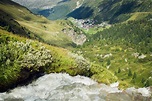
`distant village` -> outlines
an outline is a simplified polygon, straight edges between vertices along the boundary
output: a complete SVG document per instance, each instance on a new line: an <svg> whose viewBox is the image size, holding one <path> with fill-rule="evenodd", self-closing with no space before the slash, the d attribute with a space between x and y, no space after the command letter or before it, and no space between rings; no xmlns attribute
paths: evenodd
<svg viewBox="0 0 152 101"><path fill-rule="evenodd" d="M72 23L73 21L76 25L77 26L80 28L87 29L94 27L107 27L110 26L108 27L112 26L106 22L102 22L101 24L95 24L95 21L91 19L84 19L86 20L82 19L72 19Z"/></svg>

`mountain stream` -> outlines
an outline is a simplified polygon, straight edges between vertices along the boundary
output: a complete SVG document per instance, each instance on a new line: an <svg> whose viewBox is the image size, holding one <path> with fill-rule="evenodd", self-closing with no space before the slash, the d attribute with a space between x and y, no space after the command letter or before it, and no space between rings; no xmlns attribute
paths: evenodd
<svg viewBox="0 0 152 101"><path fill-rule="evenodd" d="M118 81L117 83L114 83L109 86L104 84L100 84L94 81L89 78L81 76L77 76L73 77L67 74L61 74L63 73L55 74L57 73L53 73L51 74L47 74L39 78L35 81L34 81L30 84L26 86L18 87L8 92L0 93L0 101L152 101L150 87L148 88L141 88L137 89L133 88L129 88L123 91L118 89L117 86L119 85Z"/></svg>

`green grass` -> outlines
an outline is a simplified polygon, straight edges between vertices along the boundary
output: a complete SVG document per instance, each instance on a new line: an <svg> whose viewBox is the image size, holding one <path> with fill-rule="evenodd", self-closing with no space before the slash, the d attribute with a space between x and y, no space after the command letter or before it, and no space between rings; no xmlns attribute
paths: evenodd
<svg viewBox="0 0 152 101"><path fill-rule="evenodd" d="M0 54L0 81L1 79L0 86L0 91L5 91L19 84L24 82L25 83L31 78L41 73L54 73L65 72L71 75L83 75L87 76L91 75L90 67L90 63L83 59L77 55L73 56L74 54L70 52L70 51L66 49L53 46L43 43L41 43L35 40L31 40L23 37L18 36L4 30L0 30L0 45L1 47L0 52L3 54ZM40 53L44 53L44 57L43 55L37 55ZM47 57L47 56L51 55L52 58ZM13 46L13 44L17 44L18 42L18 45ZM17 47L22 44L24 46ZM42 60L40 60L44 58L46 57L46 59ZM39 56L36 60L35 56L36 57ZM45 61L51 61L49 62L43 62ZM43 50L47 52L45 52L41 51ZM28 53L30 53L27 58ZM31 65L34 63L36 65ZM33 55L30 59L30 56ZM29 62L24 62L24 61L28 61ZM43 47L44 49L40 48ZM26 51L23 50L26 49Z"/></svg>
<svg viewBox="0 0 152 101"><path fill-rule="evenodd" d="M151 21L149 20L151 17L151 12L137 12L135 13L127 14L124 16L129 16L130 18L119 24L112 25L111 27L107 28L104 29L99 27L99 28L94 27L87 30L88 31L84 30L89 37L89 41L84 44L84 45L77 48L78 49L73 49L73 51L82 55L86 58L90 60L93 64L101 66L101 69L98 67L92 70L96 73L91 77L94 79L98 81L99 82L103 82L109 84L109 82L113 82L118 81L120 82L120 88L125 88L134 86L135 87L143 87L147 86L146 83L148 81L150 86L152 85L151 72L152 66L151 68L152 63L151 48L151 30ZM147 57L143 59L139 59L132 55L132 54L137 52L141 54L145 54ZM108 58L102 58L106 55L111 53L113 55ZM71 18L68 19L76 25L78 24ZM129 71L130 69L133 75L129 76L128 77ZM111 74L110 73L114 74L115 78L111 78ZM118 72L120 68L121 73L118 73ZM136 75L136 77L134 77L134 72Z"/></svg>
<svg viewBox="0 0 152 101"><path fill-rule="evenodd" d="M147 17L147 16L152 14L152 12L137 12L130 14L132 16L126 21L136 20L140 20Z"/></svg>
<svg viewBox="0 0 152 101"><path fill-rule="evenodd" d="M152 80L150 77L152 76L151 74L152 66L151 68L152 61L151 63L152 56L151 58L150 54L145 54L148 56L142 60L146 60L146 58L149 58L150 60L146 62L146 61L141 63L140 60L141 59L135 58L132 54L138 51L130 46L126 46L125 44L118 44L117 42L113 43L110 43L110 40L101 40L99 41L94 41L90 43L86 43L83 47L79 48L78 48L77 52L75 49L76 54L79 51L83 52L81 53L84 57L89 59L93 63L103 67L101 70L97 68L94 69L96 70L93 70L97 73L91 77L99 82L103 82L109 84L108 82L116 82L116 81L120 82L120 88L125 88L134 86L135 87L144 87L147 80L150 82L149 85L152 85ZM111 52L112 56L104 58L103 57L108 54L110 54ZM128 76L129 70L130 69L132 73L132 76ZM133 77L134 72L135 72L137 76L136 77L134 80ZM112 77L114 78L111 78L111 74L110 74L111 72L113 76ZM119 69L120 67L120 73L118 73ZM146 81L142 82L142 80L143 79ZM109 64L108 62L109 60L110 62ZM110 66L108 65L110 64ZM109 69L108 67L109 66Z"/></svg>
<svg viewBox="0 0 152 101"><path fill-rule="evenodd" d="M96 27L92 28L87 29L89 30L83 29L85 33L90 34L96 34L98 32L103 30L105 28L99 28Z"/></svg>
<svg viewBox="0 0 152 101"><path fill-rule="evenodd" d="M19 28L20 27L25 30L28 34L28 38L29 37L40 40L46 43L57 46L64 47L69 47L69 45L73 44L72 39L68 36L69 32L64 33L63 30L64 29L70 29L74 30L73 26L68 25L68 21L63 20L51 21L42 16L37 16L31 13L30 11L23 7L17 4L10 1L1 1L0 6L0 10L6 13L6 16L3 18L2 19L3 22L3 19L6 24L7 16L10 20L13 19L15 21L11 23L15 23L15 22L19 24ZM21 34L19 31L18 33L14 33L17 34ZM77 33L79 33L78 31ZM2 14L3 16L3 13Z"/></svg>
<svg viewBox="0 0 152 101"><path fill-rule="evenodd" d="M110 66L108 70L109 70L117 76L119 81L122 88L127 87L135 86L136 87L140 87L151 86L152 84L151 74L152 66L151 68L152 63L151 48L151 23L150 18L151 14L146 13L146 15L144 16L140 16L140 18L136 18L135 20L129 21L125 23L117 24L108 29L106 29L90 37L91 38L90 42L87 43L82 47L81 48L83 52L85 51L87 52L83 53L85 57L89 58L92 61L96 61L96 63L101 65L107 68L108 61L110 61ZM147 56L143 59L139 59L138 57L133 56L133 53L145 54ZM101 54L103 55L102 57L107 54L111 53L113 55L112 56L108 58L101 58ZM131 71L133 75L127 76L129 75L129 71ZM131 28L132 30L133 31L129 32L128 32ZM134 77L134 72L136 75L136 77ZM94 38L91 37L95 36L94 37ZM96 55L99 54L98 56Z"/></svg>

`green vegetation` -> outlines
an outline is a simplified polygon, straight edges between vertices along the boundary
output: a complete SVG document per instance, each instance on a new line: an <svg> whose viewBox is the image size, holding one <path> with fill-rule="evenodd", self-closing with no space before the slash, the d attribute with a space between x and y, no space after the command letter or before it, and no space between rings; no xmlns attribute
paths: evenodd
<svg viewBox="0 0 152 101"><path fill-rule="evenodd" d="M131 3L134 2L134 7L137 3L136 1L122 1L122 6L117 4L122 0L117 0L119 1L114 1L110 3L107 3L111 1L103 1L101 4L103 3L103 10L101 13L102 14L103 12L106 18L110 23L116 23L111 26L111 27L103 29L104 30L99 31L96 30L98 29L93 29L93 31L92 31L88 31L88 34L90 34L90 32L94 35L89 35L90 36L87 42L82 46L76 48L78 49L73 51L80 54L81 54L92 62L101 66L115 75L120 83L120 87L123 88L134 86L137 87L151 86L152 84L152 78L151 80L152 74L151 75L152 66L151 68L152 62L152 29L151 31L152 25L152 19L151 21L152 14L150 10L151 9L141 9L147 2L150 6L151 5L151 1L145 0L147 1L137 2L142 5L137 7L138 8L133 7L128 11L122 10L123 6L127 6L129 2ZM100 76L103 72L99 72L94 79L100 82L102 82ZM110 7L114 6L119 8L120 9L116 9L112 12L107 9L111 9ZM110 14L118 13L118 15L113 16L109 15L108 16L108 12L111 12ZM100 21L105 20L100 18L105 18L101 14L99 19ZM93 8L91 9L95 9L91 6L91 2L89 6ZM109 11L107 12L104 12L104 9ZM94 34L94 31L98 33ZM104 6L109 6L107 7L104 8ZM121 6L121 9L118 7ZM108 18L108 17L112 17L113 18ZM118 10L120 11L122 12L118 12ZM115 20L118 19L120 20Z"/></svg>
<svg viewBox="0 0 152 101"><path fill-rule="evenodd" d="M152 74L151 75L152 66L151 68L152 62L152 52L151 48L152 44L152 27L151 14L148 15L148 16L143 19L140 20L128 21L124 23L120 23L113 25L109 28L99 32L96 34L90 36L89 41L84 44L83 46L79 47L74 51L77 53L81 54L86 58L87 58L92 62L101 66L115 75L120 83L120 87L124 88L133 86L138 87L151 86L152 84L152 78L151 80ZM95 79L100 82L99 78L102 73L99 72Z"/></svg>
<svg viewBox="0 0 152 101"><path fill-rule="evenodd" d="M16 83L23 79L24 80L28 78L29 78L30 75L36 72L44 72L43 69L47 68L52 62L52 57L50 51L41 46L41 47L29 40L26 40L26 42L22 41L18 41L18 40L12 37L9 37L9 35L5 35L1 34L0 37L1 41L0 46L0 55L1 53L0 60L0 72L1 70L0 75L1 82L0 87L2 91L3 87L2 89L3 86L6 90L8 86ZM22 75L19 73L23 73Z"/></svg>
<svg viewBox="0 0 152 101"><path fill-rule="evenodd" d="M151 52L152 44L151 46L152 40L151 42L152 38L152 28L151 30L152 25L152 21L150 19L152 15L149 15L149 17L145 18L142 20L134 21L130 21L126 23L123 23L115 25L110 28L106 30L104 30L101 32L100 32L94 36L94 38L98 37L100 41L100 39L106 39L111 40L112 43L116 42L120 42L132 47L132 48L137 49L137 52L140 53L145 53L143 54L149 53L149 55L152 51Z"/></svg>
<svg viewBox="0 0 152 101"><path fill-rule="evenodd" d="M42 73L61 72L65 72L70 74L71 75L79 75L77 74L88 76L92 76L90 69L92 67L90 63L82 57L72 53L65 49L52 46L42 43L32 40L20 37L12 34L0 29L0 78L1 82L0 83L0 91L4 91L9 89L7 88L11 88L21 83L25 83L34 77L39 75Z"/></svg>
<svg viewBox="0 0 152 101"><path fill-rule="evenodd" d="M43 42L56 46L65 47L69 47L73 45L74 43L71 38L72 37L69 37L70 32L63 32L65 29L75 30L76 33L81 34L74 29L76 28L72 28L75 26L70 26L68 21L64 20L51 21L42 16L37 16L33 14L28 10L22 6L13 2L9 0L1 0L0 3L0 14L3 16L0 16L0 26L4 27L3 28L3 29L7 29L9 31L15 33L13 34L18 34L22 36L25 36L29 38L36 39L42 42Z"/></svg>
<svg viewBox="0 0 152 101"><path fill-rule="evenodd" d="M109 23L118 23L123 22L133 17L131 16L134 15L135 12L137 18L142 18L141 14L137 15L137 12L146 13L150 13L152 10L152 1L150 0L139 0L141 1L133 0L101 0L94 0L92 3L92 0L85 0L82 6L79 8L70 13L69 16L78 19L81 17L81 19L89 18L94 19L95 22L96 20L96 23L101 23L103 21L109 21ZM80 15L82 16L79 16Z"/></svg>

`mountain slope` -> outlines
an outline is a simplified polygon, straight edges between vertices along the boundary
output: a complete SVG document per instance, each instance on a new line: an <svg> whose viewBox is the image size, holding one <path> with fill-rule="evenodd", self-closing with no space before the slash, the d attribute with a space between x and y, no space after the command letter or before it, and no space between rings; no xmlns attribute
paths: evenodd
<svg viewBox="0 0 152 101"><path fill-rule="evenodd" d="M151 0L140 1L132 0L95 0L92 2L88 0L80 7L69 14L71 16L77 19L90 19L92 22L92 18L96 23L101 23L96 25L92 23L90 28L80 26L87 24L80 20L76 20L76 25L85 30L89 35L88 41L82 46L77 48L75 52L82 55L87 58L92 62L101 66L115 74L116 78L117 77L121 87L133 87L131 86L139 87L152 86L152 49L152 29L151 31L152 25L152 9L151 11L152 4ZM103 74L98 71L98 73L92 77L99 82L103 82L102 79ZM100 22L106 23L110 23L110 27L100 26L103 24ZM90 23L87 22L89 27ZM93 31L89 30L93 28ZM92 33L96 31L98 33Z"/></svg>
<svg viewBox="0 0 152 101"><path fill-rule="evenodd" d="M52 0L11 0L14 1L22 5L23 5L31 10L35 8L35 9L38 8L42 9L45 8L51 8L57 4L57 3L63 1L61 0L54 0L56 1Z"/></svg>
<svg viewBox="0 0 152 101"><path fill-rule="evenodd" d="M52 0L34 0L36 1L32 0L12 0L14 1L22 5L23 5L28 8L33 12L36 14L39 14L44 16L48 18L49 19L53 20L66 18L66 15L72 11L80 6L82 5L80 4L82 4L84 0L54 0L56 1Z"/></svg>
<svg viewBox="0 0 152 101"><path fill-rule="evenodd" d="M139 13L137 12L138 15L142 14L142 17L136 19L136 17L132 18L125 22L121 23L115 24L108 28L106 28L93 35L90 35L90 37L88 41L82 46L78 48L75 52L81 54L86 58L95 63L102 66L113 73L118 77L118 81L120 82L120 86L125 87L129 86L129 87L133 86L138 87L152 86L152 34L152 22L151 17L152 19L152 14L148 13L148 15L144 13L145 14ZM95 78L97 81L102 82L100 76L101 74L99 70L99 72Z"/></svg>
<svg viewBox="0 0 152 101"><path fill-rule="evenodd" d="M71 35L72 33L73 35L77 28L70 24L69 22L61 20L59 21L51 21L41 16L37 16L33 14L28 10L22 6L20 6L20 5L8 0L1 0L0 3L0 9L2 14L1 15L1 26L6 27L8 27L7 26L13 28L14 26L18 26L21 31L24 29L26 35L24 36L32 37L36 39L38 39L49 44L55 45L63 47L72 45L75 43L72 41L76 36L77 38L77 33L76 35L71 37ZM9 23L11 23L12 21L12 25L10 26L8 26L8 22ZM78 33L80 36L82 32L80 31ZM7 20L8 17L11 20ZM14 33L20 33L15 31ZM64 32L63 31L63 30L68 30ZM12 30L11 30L12 32L14 31ZM81 38L80 39L81 41Z"/></svg>
<svg viewBox="0 0 152 101"><path fill-rule="evenodd" d="M19 3L29 8L29 9L37 14L41 14L50 19L59 19L69 17L73 17L76 19L95 19L93 20L97 23L101 23L103 21L108 21L109 23L113 23L122 22L128 20L131 16L132 18L133 13L140 12L151 12L152 6L151 8L152 1L150 0L141 1L131 0L91 0L59 0L55 2L45 0L43 3L42 0L36 1L28 1L29 3L25 2L27 1L20 0L22 1L16 0L14 0L14 1ZM37 3L37 7L33 6ZM53 4L49 6L50 3L52 3ZM34 7L35 9L31 8ZM46 4L47 3L49 4ZM41 6L42 5L44 6Z"/></svg>
<svg viewBox="0 0 152 101"><path fill-rule="evenodd" d="M44 73L63 72L69 73L71 75L80 75L91 76L90 67L91 67L90 63L87 60L82 57L72 53L69 51L65 49L48 45L37 41L18 36L4 30L0 29L0 79L0 92L2 92L10 89L11 88L15 87L20 84L25 84L34 79L44 74Z"/></svg>
<svg viewBox="0 0 152 101"><path fill-rule="evenodd" d="M91 18L95 20L97 24L103 21L109 21L109 23L113 23L125 21L131 17L130 13L141 12L151 12L152 6L152 1L150 0L139 1L135 0L98 0L90 1L92 0L87 0L81 7L75 10L68 15L69 16L73 17L77 19L81 18L82 19L87 18ZM81 13L81 17L79 16ZM87 13L86 11L87 8Z"/></svg>

